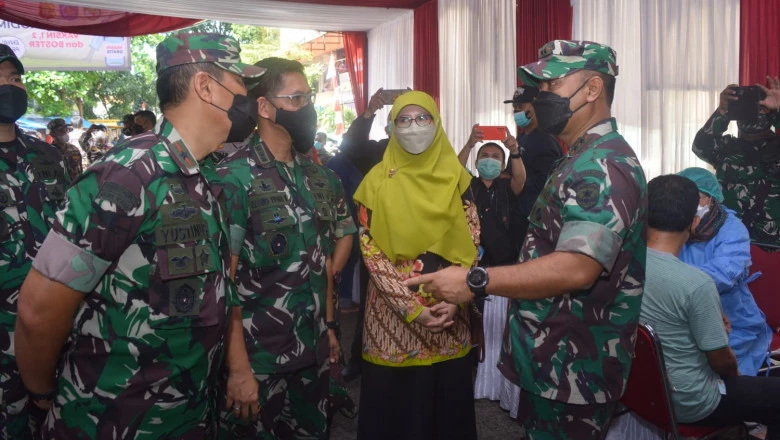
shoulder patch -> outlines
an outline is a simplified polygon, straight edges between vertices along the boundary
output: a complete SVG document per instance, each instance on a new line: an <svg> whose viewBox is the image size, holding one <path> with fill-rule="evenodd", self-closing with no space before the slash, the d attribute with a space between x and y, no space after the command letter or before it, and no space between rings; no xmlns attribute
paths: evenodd
<svg viewBox="0 0 780 440"><path fill-rule="evenodd" d="M101 199L113 203L126 212L128 212L137 207L140 203L140 201L134 193L120 184L115 182L106 182L100 189L95 199Z"/></svg>
<svg viewBox="0 0 780 440"><path fill-rule="evenodd" d="M596 183L585 183L576 187L576 200L578 205L585 210L589 210L595 207L598 202L599 196L599 185Z"/></svg>

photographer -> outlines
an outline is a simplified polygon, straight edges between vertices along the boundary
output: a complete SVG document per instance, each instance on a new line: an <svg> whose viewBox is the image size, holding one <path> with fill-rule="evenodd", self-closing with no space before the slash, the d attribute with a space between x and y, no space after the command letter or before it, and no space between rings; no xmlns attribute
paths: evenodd
<svg viewBox="0 0 780 440"><path fill-rule="evenodd" d="M737 120L738 137L723 134L727 129L730 121L727 117L730 102L738 102L740 90L732 83L720 95L720 104L712 116L696 135L693 145L693 152L713 167L723 190L725 206L735 211L748 229L752 241L764 244L780 245L780 152L780 140L772 130L772 126L777 126L778 102L774 96L780 88L780 79L768 77L770 88L761 88L769 94L768 98L759 102L761 110L754 120Z"/></svg>

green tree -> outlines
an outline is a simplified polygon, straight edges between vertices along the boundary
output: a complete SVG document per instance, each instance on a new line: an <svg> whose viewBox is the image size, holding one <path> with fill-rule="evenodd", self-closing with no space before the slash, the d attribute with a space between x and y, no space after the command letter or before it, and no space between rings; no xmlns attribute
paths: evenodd
<svg viewBox="0 0 780 440"><path fill-rule="evenodd" d="M89 118L108 116L113 119L119 119L125 114L140 110L143 103L148 109L159 113L159 104L155 89L156 71L155 47L168 35L184 31L201 32L217 32L235 37L241 44L243 62L254 63L266 57L274 56L300 60L306 67L306 74L313 88L318 83L322 65L311 62L313 56L299 46L280 47L280 29L211 21L203 21L189 28L164 34L156 34L134 37L131 41L132 67L130 71L34 71L26 73L24 79L33 103L33 111L43 116L56 116L77 113ZM95 108L106 108L107 114L95 115Z"/></svg>

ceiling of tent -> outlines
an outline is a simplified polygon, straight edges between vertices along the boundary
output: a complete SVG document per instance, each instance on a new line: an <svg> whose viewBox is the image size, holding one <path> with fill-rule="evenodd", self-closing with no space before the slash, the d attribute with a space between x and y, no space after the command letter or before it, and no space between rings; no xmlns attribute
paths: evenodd
<svg viewBox="0 0 780 440"><path fill-rule="evenodd" d="M123 0L119 2L115 0L57 0L58 4L145 14L197 19L204 19L262 26L310 29L322 31L366 31L406 14L413 8L428 0L318 0L288 1L274 0L232 0L226 1L204 0Z"/></svg>

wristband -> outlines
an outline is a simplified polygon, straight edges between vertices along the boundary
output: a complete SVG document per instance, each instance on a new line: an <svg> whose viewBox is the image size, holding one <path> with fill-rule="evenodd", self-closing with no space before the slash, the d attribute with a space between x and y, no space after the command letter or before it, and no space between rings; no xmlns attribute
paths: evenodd
<svg viewBox="0 0 780 440"><path fill-rule="evenodd" d="M331 321L326 321L326 323L325 323L327 328L333 330L338 330L340 326L340 325L339 321L335 320Z"/></svg>
<svg viewBox="0 0 780 440"><path fill-rule="evenodd" d="M518 153L516 154L514 154L510 153L509 157L512 159L522 158L522 155L518 149Z"/></svg>

